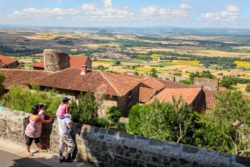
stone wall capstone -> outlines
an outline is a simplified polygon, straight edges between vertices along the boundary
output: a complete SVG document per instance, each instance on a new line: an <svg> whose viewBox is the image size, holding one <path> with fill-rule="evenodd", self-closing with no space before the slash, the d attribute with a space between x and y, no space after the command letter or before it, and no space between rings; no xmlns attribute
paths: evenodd
<svg viewBox="0 0 250 167"><path fill-rule="evenodd" d="M86 161L91 163L98 167L130 167L128 166L137 167L173 167L250 167L250 158L239 157L218 152L199 149L193 146L179 144L172 142L164 142L157 140L131 135L113 130L109 130L86 125L75 124L74 131L74 136L77 147L75 156L78 161ZM25 118L29 114L18 111L15 111L5 108L0 110L0 138L24 144L24 138L23 133L24 129L23 124ZM57 121L56 121L51 125L44 126L45 130L43 133L43 138L42 142L52 151L56 153L58 152L59 139Z"/></svg>

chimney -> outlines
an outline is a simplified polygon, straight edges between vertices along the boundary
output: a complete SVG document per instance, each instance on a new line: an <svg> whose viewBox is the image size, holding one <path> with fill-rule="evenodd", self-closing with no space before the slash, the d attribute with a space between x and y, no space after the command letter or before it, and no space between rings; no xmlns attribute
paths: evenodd
<svg viewBox="0 0 250 167"><path fill-rule="evenodd" d="M176 77L174 75L172 78L173 83L174 82L176 82Z"/></svg>
<svg viewBox="0 0 250 167"><path fill-rule="evenodd" d="M87 66L86 65L82 65L81 73L79 74L84 75L86 75L87 71Z"/></svg>

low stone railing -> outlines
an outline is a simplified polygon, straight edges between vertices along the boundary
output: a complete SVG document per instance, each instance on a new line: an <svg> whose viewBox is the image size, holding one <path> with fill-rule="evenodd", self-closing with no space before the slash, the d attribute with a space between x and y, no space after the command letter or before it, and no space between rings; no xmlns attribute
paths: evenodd
<svg viewBox="0 0 250 167"><path fill-rule="evenodd" d="M203 167L245 167L250 166L250 159L239 157L218 152L201 149L188 145L184 145L171 142L163 142L158 140L148 139L143 137L130 135L112 130L108 130L101 128L97 128L92 126L75 124L75 130L76 134L75 139L77 147L75 156L78 161L86 161L101 167L126 167L130 166L137 167L164 167L168 166L175 167ZM14 142L24 144L24 136L23 134L24 130L23 123L28 114L19 111L15 111L5 108L0 109L0 138L13 141ZM43 138L42 142L48 146L50 150L57 153L58 151L59 140L57 122L44 127Z"/></svg>

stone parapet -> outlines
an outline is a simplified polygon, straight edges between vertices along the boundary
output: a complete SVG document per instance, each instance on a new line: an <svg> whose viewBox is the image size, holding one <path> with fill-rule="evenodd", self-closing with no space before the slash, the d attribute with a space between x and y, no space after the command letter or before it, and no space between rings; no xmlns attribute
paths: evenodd
<svg viewBox="0 0 250 167"><path fill-rule="evenodd" d="M86 161L100 167L127 167L131 166L136 167L164 167L168 166L173 167L245 167L250 166L250 159L213 151L209 151L204 149L199 149L193 146L179 144L172 142L167 142L131 135L113 130L109 130L86 125L75 124L74 130L75 134L74 136L77 147L75 156L78 161ZM3 107L0 111L0 138L7 139L19 143L24 143L24 138L23 133L24 129L23 124L25 118L28 114L18 111L13 111ZM51 125L44 126L43 138L42 142L46 144L52 152L58 152L59 139L57 122L56 121Z"/></svg>

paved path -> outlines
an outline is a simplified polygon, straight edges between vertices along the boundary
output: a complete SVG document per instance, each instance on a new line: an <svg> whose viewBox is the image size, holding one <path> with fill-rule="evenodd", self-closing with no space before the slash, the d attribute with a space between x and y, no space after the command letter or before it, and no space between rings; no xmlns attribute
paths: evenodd
<svg viewBox="0 0 250 167"><path fill-rule="evenodd" d="M34 153L34 156L30 157L27 157L26 154L25 150L25 146L16 144L12 142L0 139L0 167L92 167L92 166L86 163L76 163L78 162L70 163L62 163L60 164L56 154L50 153L52 152L46 153Z"/></svg>
<svg viewBox="0 0 250 167"><path fill-rule="evenodd" d="M27 158L23 158L19 156L6 152L0 150L0 167L51 167L45 164L40 163L32 159Z"/></svg>

